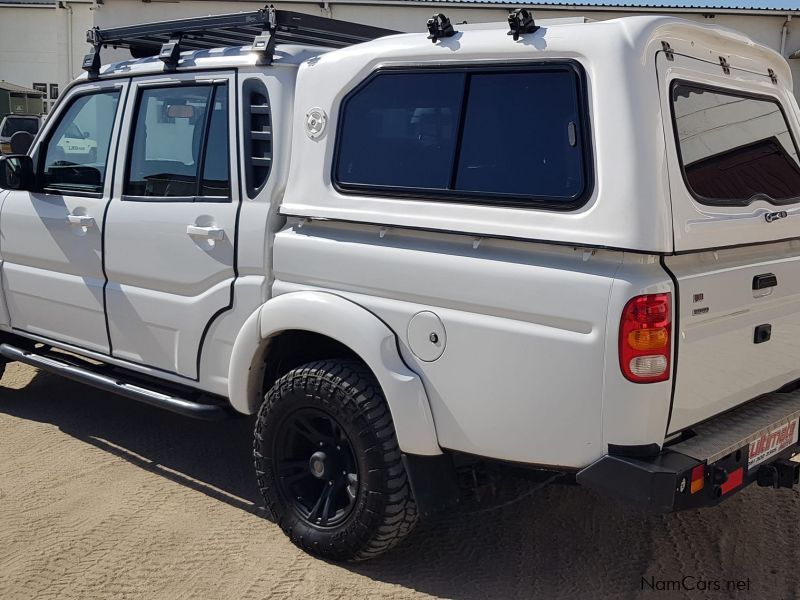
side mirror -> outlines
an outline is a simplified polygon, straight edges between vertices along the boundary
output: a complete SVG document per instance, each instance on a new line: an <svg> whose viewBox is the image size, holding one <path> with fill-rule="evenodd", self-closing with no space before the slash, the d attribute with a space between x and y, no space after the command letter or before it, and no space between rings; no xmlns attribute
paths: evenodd
<svg viewBox="0 0 800 600"><path fill-rule="evenodd" d="M21 191L32 191L35 180L32 157L25 155L9 155L7 156L0 156L0 189L5 189Z"/></svg>
<svg viewBox="0 0 800 600"><path fill-rule="evenodd" d="M26 131L18 131L12 135L10 139L11 153L15 155L27 154L34 140L34 135Z"/></svg>

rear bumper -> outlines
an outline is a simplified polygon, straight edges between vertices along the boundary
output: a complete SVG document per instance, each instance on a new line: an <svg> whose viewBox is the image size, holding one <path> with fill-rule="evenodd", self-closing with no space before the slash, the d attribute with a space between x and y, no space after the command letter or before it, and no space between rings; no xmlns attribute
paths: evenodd
<svg viewBox="0 0 800 600"><path fill-rule="evenodd" d="M800 415L800 392L768 394L694 427L690 438L662 449L657 455L645 458L615 455L607 455L580 471L576 477L579 484L652 511L666 512L716 505L753 482L772 487L792 487L797 481L800 465L786 460L799 452L798 435Z"/></svg>

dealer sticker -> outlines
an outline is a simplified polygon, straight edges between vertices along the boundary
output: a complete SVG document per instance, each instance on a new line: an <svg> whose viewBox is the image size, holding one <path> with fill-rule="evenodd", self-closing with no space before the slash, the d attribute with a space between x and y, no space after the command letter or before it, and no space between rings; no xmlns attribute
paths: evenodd
<svg viewBox="0 0 800 600"><path fill-rule="evenodd" d="M798 418L790 422L765 433L749 444L749 454L748 471L772 457L778 454L798 441Z"/></svg>

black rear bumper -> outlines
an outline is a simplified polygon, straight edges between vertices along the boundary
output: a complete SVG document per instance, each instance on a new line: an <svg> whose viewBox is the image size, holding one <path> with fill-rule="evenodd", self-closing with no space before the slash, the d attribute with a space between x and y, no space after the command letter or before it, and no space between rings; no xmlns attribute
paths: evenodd
<svg viewBox="0 0 800 600"><path fill-rule="evenodd" d="M796 438L800 415L800 392L768 394L695 427L688 439L674 444L649 457L609 454L578 472L576 478L578 483L602 493L653 511L668 512L716 505L752 483L772 487L792 487L798 482L800 464L787 460L800 452L800 441L783 438L775 431L788 427ZM774 452L755 464L750 455L750 449L754 447L754 456L764 449L764 443L774 443Z"/></svg>

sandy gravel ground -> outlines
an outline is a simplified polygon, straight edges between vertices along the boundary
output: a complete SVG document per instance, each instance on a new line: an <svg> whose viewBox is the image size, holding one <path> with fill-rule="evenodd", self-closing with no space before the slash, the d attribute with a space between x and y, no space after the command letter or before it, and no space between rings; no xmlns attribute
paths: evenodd
<svg viewBox="0 0 800 600"><path fill-rule="evenodd" d="M9 366L0 388L0 600L132 598L154 599L357 598L557 598L712 597L793 598L800 594L797 576L800 499L796 491L771 491L752 487L717 509L669 516L646 516L624 509L575 486L550 486L518 504L479 514L466 514L466 509L421 527L392 553L370 563L344 566L312 559L293 547L274 524L263 518L260 500L250 472L250 419L213 424L191 421L15 364ZM642 590L642 578L655 583L688 577L689 586L703 580L720 583L722 592ZM750 587L734 594L723 590L729 579Z"/></svg>

